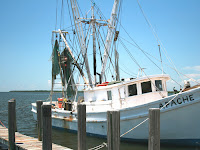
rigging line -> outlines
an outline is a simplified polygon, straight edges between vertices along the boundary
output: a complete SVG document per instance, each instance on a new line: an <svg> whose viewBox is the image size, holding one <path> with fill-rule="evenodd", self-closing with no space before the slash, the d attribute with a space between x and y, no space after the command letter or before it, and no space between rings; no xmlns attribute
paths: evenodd
<svg viewBox="0 0 200 150"><path fill-rule="evenodd" d="M96 11L97 11L101 13L100 15L101 15L104 20L108 20L106 18L98 7L99 6L95 5L96 9L95 7ZM104 40L106 37L103 27L102 29L104 36ZM92 0L90 1L94 3L94 1ZM108 24L108 21L107 22ZM109 29L109 28L108 27L108 29Z"/></svg>
<svg viewBox="0 0 200 150"><path fill-rule="evenodd" d="M154 36L156 39L158 44L162 46L164 49L161 48L161 49L164 53L168 60L172 65L173 66L174 66L176 72L179 76L181 79L182 81L182 79L179 73L176 71L177 69L172 60L171 59L170 57L169 59L167 52L164 47L162 43L154 29L151 24L144 12L139 2L139 0L137 0L137 2L142 13L147 23L152 31Z"/></svg>
<svg viewBox="0 0 200 150"><path fill-rule="evenodd" d="M158 91L161 96L164 97L164 96L161 92L155 85L147 75L145 72L136 60L133 56L128 49L120 39L118 40L120 41L122 45L125 49L131 58L136 64L137 66L138 64L138 66L148 79L152 84Z"/></svg>
<svg viewBox="0 0 200 150"><path fill-rule="evenodd" d="M136 76L134 77L137 77L135 73L134 73L131 74L127 72L120 67L118 68L123 71L125 73L131 76L133 76L133 74Z"/></svg>
<svg viewBox="0 0 200 150"><path fill-rule="evenodd" d="M94 10L96 10L96 11L100 18L101 19L100 13L99 15L98 13L100 10L95 8L94 6ZM104 35L104 39L106 37L103 29L102 30ZM107 21L106 21L107 23L109 22ZM104 20L106 20L105 18ZM96 6L96 5L95 4L95 6ZM99 27L100 27L100 26L99 25Z"/></svg>
<svg viewBox="0 0 200 150"><path fill-rule="evenodd" d="M89 24L88 30L86 35L85 38L85 42L86 40L88 35L91 31L91 24Z"/></svg>
<svg viewBox="0 0 200 150"><path fill-rule="evenodd" d="M146 57L159 69L161 70L163 69L160 69L160 67L148 57L144 51L139 47L140 48L136 47L141 50ZM120 39L120 38L119 37L119 39Z"/></svg>
<svg viewBox="0 0 200 150"><path fill-rule="evenodd" d="M78 6L79 11L80 10L82 16L84 16L80 8L78 1L76 1L76 2Z"/></svg>
<svg viewBox="0 0 200 150"><path fill-rule="evenodd" d="M69 84L69 83L71 79L71 77L75 69L75 64L74 66L69 79L67 84ZM81 50L78 55L77 61L77 63L81 55ZM74 48L72 47L71 45L72 49Z"/></svg>
<svg viewBox="0 0 200 150"><path fill-rule="evenodd" d="M70 10L69 5L69 1L67 0L68 9L70 18L71 28L72 26L72 30L73 32L73 27L74 25L72 23L72 19Z"/></svg>
<svg viewBox="0 0 200 150"><path fill-rule="evenodd" d="M86 13L85 17L86 19L88 14L91 10L91 7L87 13Z"/></svg>
<svg viewBox="0 0 200 150"><path fill-rule="evenodd" d="M97 15L98 15L100 19L102 19L101 14L97 13L99 12L94 6L94 10L95 10Z"/></svg>
<svg viewBox="0 0 200 150"><path fill-rule="evenodd" d="M124 31L125 31L128 36L135 44L134 46L137 48L141 50L142 50L143 53L145 53L143 51L145 51L140 48L140 47L133 39L129 34L124 28L120 22L120 25ZM180 84L174 80L172 81L175 81L178 85L182 85ZM118 20L117 19L117 21L118 21ZM119 37L119 39L120 39L120 38ZM137 46L135 46L135 45L136 45ZM148 57L147 56L147 58L148 58ZM144 71L143 70L143 72L144 72ZM171 79L172 79L172 78L171 77Z"/></svg>
<svg viewBox="0 0 200 150"><path fill-rule="evenodd" d="M89 43L90 39L89 41L91 34L87 34L90 35L88 37L88 41L86 45L86 54L88 49ZM83 65L85 63L85 59L86 55L85 54L83 61L84 59ZM90 33L92 28L90 26L90 31L89 31ZM90 75L92 78L91 72ZM86 65L85 68L86 70Z"/></svg>
<svg viewBox="0 0 200 150"><path fill-rule="evenodd" d="M63 14L63 0L62 1L61 14L60 26L60 30L62 26Z"/></svg>
<svg viewBox="0 0 200 150"><path fill-rule="evenodd" d="M97 8L102 15L105 21L106 19L106 18L96 4L95 7L97 7ZM111 30L112 33L114 34L114 33L109 27L108 30ZM90 1L94 3L94 1L92 0ZM117 20L117 17L113 18ZM121 5L121 2L120 3Z"/></svg>
<svg viewBox="0 0 200 150"><path fill-rule="evenodd" d="M158 45L159 48L160 60L162 68L162 75L163 73L163 68L162 57L160 49L160 45Z"/></svg>
<svg viewBox="0 0 200 150"><path fill-rule="evenodd" d="M109 66L107 67L109 72L110 70L111 77L114 76L111 70L111 72L110 63L109 63ZM111 79L111 80L113 80ZM115 70L115 69L114 69ZM116 71L115 71L116 72Z"/></svg>
<svg viewBox="0 0 200 150"><path fill-rule="evenodd" d="M94 6L94 7L96 10L96 11L100 18L101 17L102 19L102 14L100 10L96 4ZM90 1L93 3L95 3L93 0ZM95 8L95 7L96 7L97 8Z"/></svg>
<svg viewBox="0 0 200 150"><path fill-rule="evenodd" d="M70 47L71 47L73 52L78 56L78 52L77 48L72 47L71 43L66 39L65 39ZM76 51L75 52L75 50L76 50Z"/></svg>
<svg viewBox="0 0 200 150"><path fill-rule="evenodd" d="M161 92L159 88L156 87L156 86L147 75L141 67L137 62L136 59L135 59L127 48L121 40L119 38L119 40L124 47L130 56L131 58L135 60L134 62L138 65L141 70L149 80L150 82L151 80L151 82L156 89L163 98L164 96ZM157 66L153 61L152 62ZM160 69L159 66L158 68ZM150 58L150 60L151 60L151 59ZM123 44L122 44L122 43L123 43Z"/></svg>
<svg viewBox="0 0 200 150"><path fill-rule="evenodd" d="M85 59L84 62L86 64L85 66L86 68L89 81L90 84L92 84L90 73L90 71L88 59L86 49L85 50L84 36L83 32L80 33L82 34L78 36L79 40L79 42L81 49L80 49L82 52L83 58ZM73 13L74 22L76 23L76 20L80 18L79 17L80 15L77 6L78 8L76 1L75 3L71 0L72 9ZM82 31L82 26L81 21L79 24L75 26L77 32L78 30ZM77 16L78 18L76 18Z"/></svg>
<svg viewBox="0 0 200 150"><path fill-rule="evenodd" d="M105 28L101 28L103 33L104 39L106 39L106 35L104 29ZM100 25L99 28L100 30Z"/></svg>
<svg viewBox="0 0 200 150"><path fill-rule="evenodd" d="M101 11L96 4L95 5L95 6L101 14L104 20L106 20L106 18ZM93 3L95 3L93 0L90 1Z"/></svg>
<svg viewBox="0 0 200 150"><path fill-rule="evenodd" d="M102 43L103 43L104 47L105 48L105 43L103 42L104 41L100 33L99 29L98 29L98 32L100 36L101 37ZM108 58L110 59L110 61L114 69L114 66L110 57L110 55L108 54ZM108 52L107 53L108 53Z"/></svg>
<svg viewBox="0 0 200 150"><path fill-rule="evenodd" d="M76 48L74 47L74 40L75 42L78 41L77 39L75 40L76 37L77 37L75 33L75 37L73 33L73 37L74 39L73 39L73 44L70 38L70 36L69 36L69 39L71 41L72 44L70 44L70 42L67 40L67 38L66 38L66 41L68 42L69 45L69 44L73 51L74 52L76 53L76 55L79 55L77 54L78 53L78 48L77 47ZM79 49L80 49L80 45L79 45ZM73 46L72 45L73 45ZM76 51L75 51L76 50Z"/></svg>
<svg viewBox="0 0 200 150"><path fill-rule="evenodd" d="M109 54L108 53L107 51L108 57L113 68L114 68L114 66L111 58ZM102 40L103 41L102 37L99 30L98 31L100 36ZM104 46L105 47L106 47L104 42L103 42L102 42ZM108 50L106 49L105 49L106 51Z"/></svg>
<svg viewBox="0 0 200 150"><path fill-rule="evenodd" d="M152 61L153 64L153 62L147 55L151 56L151 57L160 62L160 60L155 57L142 49L139 47L140 48L137 47L132 43L121 37L118 38L121 39L122 39L134 46L143 52L146 57L151 61ZM182 75L188 78L189 79L193 79L187 76L181 72L177 70L175 70L175 68L162 61L163 64L175 71L177 71ZM174 82L181 86L181 84L177 82L177 81L172 78L171 78ZM195 80L194 83L195 81L198 85L200 83ZM160 67L156 65L160 70L162 69ZM167 72L163 71L164 74L167 74L165 73Z"/></svg>
<svg viewBox="0 0 200 150"><path fill-rule="evenodd" d="M111 48L112 49L111 52L111 56L110 56L112 59L112 55L115 48L114 47L114 40ZM116 75L117 73L115 69L114 67L113 69L115 73ZM110 62L108 67L109 67L110 70ZM110 74L113 76L113 73ZM111 73L111 70L110 71Z"/></svg>
<svg viewBox="0 0 200 150"><path fill-rule="evenodd" d="M83 58L82 68L82 70L85 62L85 60L86 54ZM80 56L81 52L81 50L78 56L77 62L78 60L79 59L81 55ZM86 47L86 51L87 50L89 42L88 43ZM78 43L79 47L80 49L80 45ZM75 37L77 37L76 35ZM90 34L89 35L90 37ZM78 40L77 39L77 41L78 41ZM76 45L77 45L77 44L76 43Z"/></svg>
<svg viewBox="0 0 200 150"><path fill-rule="evenodd" d="M69 31L70 30L71 32L71 29L68 28L72 28L72 31L74 30L73 27L76 25L72 24L70 26L63 28L63 29L67 31L68 30ZM70 15L70 17L71 17L71 16Z"/></svg>
<svg viewBox="0 0 200 150"><path fill-rule="evenodd" d="M56 19L55 30L57 29L57 10L58 4L58 0L56 0Z"/></svg>
<svg viewBox="0 0 200 150"><path fill-rule="evenodd" d="M101 46L99 40L99 35L96 31L97 42L99 47L100 58L101 62L101 65L103 61L102 56L101 49L100 48ZM100 27L99 26L99 28L100 28Z"/></svg>
<svg viewBox="0 0 200 150"><path fill-rule="evenodd" d="M76 53L78 53L78 49L80 49L80 46L78 42L78 38L76 34L77 33L73 34L73 47L70 47L75 51L76 49ZM74 50L73 48L74 46ZM75 33L75 30L74 31ZM77 45L78 45L78 46L77 47Z"/></svg>

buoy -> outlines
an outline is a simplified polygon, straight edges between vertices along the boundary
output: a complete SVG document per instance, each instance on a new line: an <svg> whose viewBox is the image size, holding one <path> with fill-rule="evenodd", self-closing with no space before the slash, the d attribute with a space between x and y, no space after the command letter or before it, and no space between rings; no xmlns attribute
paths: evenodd
<svg viewBox="0 0 200 150"><path fill-rule="evenodd" d="M63 98L57 98L58 100L58 108L62 108Z"/></svg>

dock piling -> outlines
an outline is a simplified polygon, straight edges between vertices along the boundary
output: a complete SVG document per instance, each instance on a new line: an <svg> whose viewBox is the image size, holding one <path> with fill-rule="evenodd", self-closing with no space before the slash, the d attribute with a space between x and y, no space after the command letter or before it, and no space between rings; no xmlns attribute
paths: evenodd
<svg viewBox="0 0 200 150"><path fill-rule="evenodd" d="M41 107L43 103L43 101L41 100L37 100L36 105L37 103L37 125L38 139L40 141L42 141L42 120Z"/></svg>
<svg viewBox="0 0 200 150"><path fill-rule="evenodd" d="M160 109L158 108L150 108L149 111L149 135L148 146L148 150L160 150Z"/></svg>
<svg viewBox="0 0 200 150"><path fill-rule="evenodd" d="M43 128L43 133L42 148L44 150L52 150L52 125L51 110L51 105L42 105L42 112Z"/></svg>
<svg viewBox="0 0 200 150"><path fill-rule="evenodd" d="M120 112L118 111L108 111L107 114L107 136L108 150L119 150L120 148Z"/></svg>
<svg viewBox="0 0 200 150"><path fill-rule="evenodd" d="M15 120L16 115L15 102L12 100L14 99L8 101L8 125L9 141L9 150L14 150L16 149L15 142L15 135L16 125L15 123L16 119Z"/></svg>
<svg viewBox="0 0 200 150"><path fill-rule="evenodd" d="M86 150L86 105L79 104L78 107L78 150Z"/></svg>
<svg viewBox="0 0 200 150"><path fill-rule="evenodd" d="M14 114L14 120L15 132L17 132L17 128L16 115L16 100L15 99L11 99L13 102L14 100L15 113L14 112L15 116Z"/></svg>

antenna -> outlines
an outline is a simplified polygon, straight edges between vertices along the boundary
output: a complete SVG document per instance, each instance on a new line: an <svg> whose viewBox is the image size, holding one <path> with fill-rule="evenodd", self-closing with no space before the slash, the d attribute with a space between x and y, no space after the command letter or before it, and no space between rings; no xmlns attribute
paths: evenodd
<svg viewBox="0 0 200 150"><path fill-rule="evenodd" d="M144 71L143 70L147 68L139 68L139 69L138 73L137 78L140 77L142 77Z"/></svg>
<svg viewBox="0 0 200 150"><path fill-rule="evenodd" d="M160 47L160 45L158 45L159 49L160 58L161 62L162 72L163 75L163 67L161 54Z"/></svg>

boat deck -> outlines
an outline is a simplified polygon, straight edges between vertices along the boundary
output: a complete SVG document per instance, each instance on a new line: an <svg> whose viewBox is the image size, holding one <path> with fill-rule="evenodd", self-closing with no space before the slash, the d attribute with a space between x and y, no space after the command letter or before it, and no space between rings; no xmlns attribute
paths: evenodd
<svg viewBox="0 0 200 150"><path fill-rule="evenodd" d="M39 139L28 136L22 134L18 132L15 132L15 136L16 146L19 150L42 150L42 141L38 141L38 140ZM8 129L0 125L0 143L2 143L8 146ZM52 143L52 149L57 150L72 150L72 149L65 147L55 144Z"/></svg>

